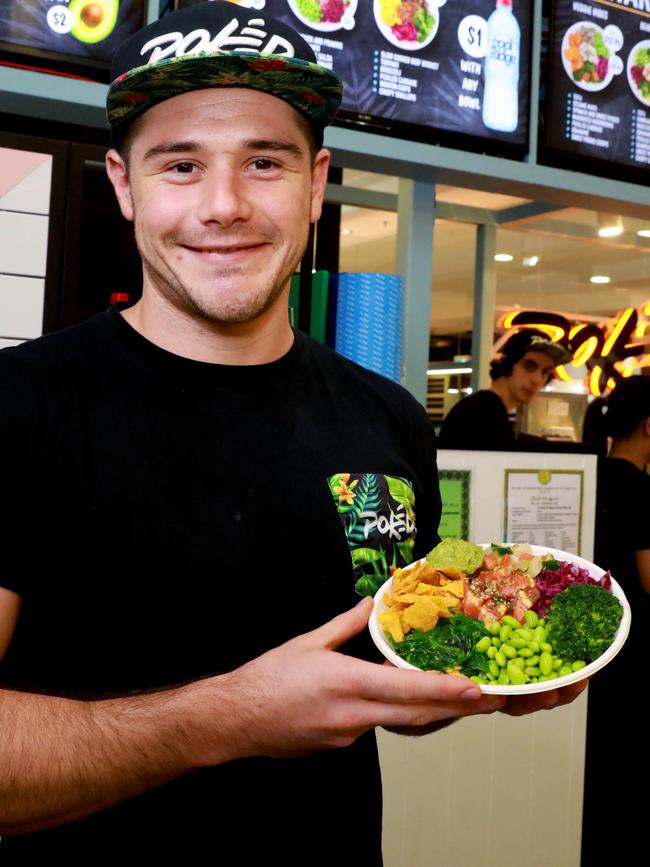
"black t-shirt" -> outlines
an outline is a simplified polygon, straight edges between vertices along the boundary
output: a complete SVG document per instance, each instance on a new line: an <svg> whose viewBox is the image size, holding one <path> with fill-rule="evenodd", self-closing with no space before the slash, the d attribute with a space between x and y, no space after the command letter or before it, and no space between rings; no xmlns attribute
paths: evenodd
<svg viewBox="0 0 650 867"><path fill-rule="evenodd" d="M0 671L3 686L90 697L161 688L234 668L295 635L316 627L357 602L356 582L368 589L369 577L425 553L435 544L440 510L432 429L422 408L400 387L355 365L298 333L288 354L268 365L222 366L181 358L149 343L113 309L76 328L0 353L0 443L6 495L0 508L4 536L3 585L18 592L24 600L16 631ZM37 834L3 840L3 846L41 846L50 853L99 843L113 852L141 847L190 852L216 845L222 863L248 863L277 852L285 863L324 863L339 851L373 864L379 858L380 790L373 733L346 749L293 760L258 759L239 761L190 775L81 822ZM349 646L348 652L378 658L366 634Z"/></svg>
<svg viewBox="0 0 650 867"><path fill-rule="evenodd" d="M634 552L650 548L650 476L640 470L631 462L624 458L599 458L598 464L596 529L595 536L595 562L603 568L609 569L628 595L634 600L640 590L640 585Z"/></svg>
<svg viewBox="0 0 650 867"><path fill-rule="evenodd" d="M514 432L504 403L497 394L489 390L480 390L462 399L452 407L443 422L440 433L441 444L450 445L462 443L495 441L506 442L514 440Z"/></svg>
<svg viewBox="0 0 650 867"><path fill-rule="evenodd" d="M589 687L583 817L582 866L588 867L618 859L620 841L612 829L624 827L629 830L628 838L634 850L645 845L644 834L647 821L647 805L640 793L650 772L650 758L646 746L648 722L647 708L637 697L643 690L648 657L648 636L650 632L650 596L642 590L635 559L635 551L650 549L650 477L629 461L619 458L599 458L598 465L594 560L601 568L608 569L623 588L632 609L630 634L619 654L591 680ZM611 755L617 744L621 747L617 756Z"/></svg>

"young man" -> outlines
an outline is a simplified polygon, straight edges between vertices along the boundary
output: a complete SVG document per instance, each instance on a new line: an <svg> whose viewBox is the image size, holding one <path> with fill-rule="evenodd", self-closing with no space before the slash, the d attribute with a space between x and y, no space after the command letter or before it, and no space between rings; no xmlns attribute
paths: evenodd
<svg viewBox="0 0 650 867"><path fill-rule="evenodd" d="M106 165L125 217L133 222L143 265L143 299L123 314L111 310L82 325L0 354L4 485L16 495L3 505L4 591L0 601L8 647L1 669L0 720L0 825L3 849L67 854L135 852L250 865L274 855L285 864L380 863L381 801L374 726L421 728L503 706L466 679L394 669L378 663L365 634L370 600L357 601L350 513L370 498L379 516L397 509L396 484L414 516L395 532L372 531L365 543L398 562L421 556L435 542L439 510L434 444L425 412L403 389L342 359L289 328L287 310L288 282L304 250L308 224L320 215L329 156L318 141L341 100L340 81L316 65L308 45L281 23L216 0L157 21L124 45L118 54L107 106L119 149L109 152ZM572 700L579 688L519 701L508 708L516 714ZM251 39L285 53L274 57L218 50L251 45Z"/></svg>
<svg viewBox="0 0 650 867"><path fill-rule="evenodd" d="M508 414L518 407L529 403L548 382L556 365L570 361L570 353L558 344L554 343L543 333L530 329L524 329L511 336L502 347L498 358L491 362L490 375L492 381L490 389L480 390L458 402L447 415L441 428L440 439L450 445L460 442L507 442L515 439L514 431Z"/></svg>

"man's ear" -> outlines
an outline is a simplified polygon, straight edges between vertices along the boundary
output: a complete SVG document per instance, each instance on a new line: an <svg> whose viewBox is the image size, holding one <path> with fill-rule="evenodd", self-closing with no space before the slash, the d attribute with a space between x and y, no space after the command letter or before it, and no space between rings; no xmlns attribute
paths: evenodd
<svg viewBox="0 0 650 867"><path fill-rule="evenodd" d="M327 183L328 171L331 156L329 150L322 148L316 155L312 168L311 193L310 222L316 223L320 216Z"/></svg>
<svg viewBox="0 0 650 867"><path fill-rule="evenodd" d="M114 188L119 205L122 213L125 218L130 221L134 221L134 211L127 168L122 158L116 150L110 149L106 155L106 168L108 176Z"/></svg>

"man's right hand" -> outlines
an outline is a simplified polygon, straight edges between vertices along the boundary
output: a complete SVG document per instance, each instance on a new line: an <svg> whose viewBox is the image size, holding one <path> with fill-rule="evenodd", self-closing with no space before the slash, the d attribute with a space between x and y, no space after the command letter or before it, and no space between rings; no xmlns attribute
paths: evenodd
<svg viewBox="0 0 650 867"><path fill-rule="evenodd" d="M349 745L364 732L377 726L394 728L427 726L447 719L499 710L506 701L498 696L482 696L479 687L469 679L435 673L408 671L360 660L338 652L338 648L365 628L372 608L371 600L367 599L316 630L298 637L270 651L235 671L218 679L221 683L218 694L210 695L217 683L209 680L192 686L203 688L200 712L209 714L198 726L206 734L213 714L231 713L236 724L233 728L231 745L239 755L293 756L324 749ZM214 752L207 737L199 747L203 752L201 764L211 764L224 760L220 744ZM227 698L225 709L221 704L222 687Z"/></svg>
<svg viewBox="0 0 650 867"><path fill-rule="evenodd" d="M234 671L160 692L96 701L86 701L0 690L0 833L10 834L38 830L78 819L201 767L251 756L293 756L349 744L374 726L401 728L426 727L446 719L496 710L504 703L502 698L481 696L478 686L465 678L415 671L406 671L345 656L337 649L366 627L372 604L367 600L312 632L296 637Z"/></svg>

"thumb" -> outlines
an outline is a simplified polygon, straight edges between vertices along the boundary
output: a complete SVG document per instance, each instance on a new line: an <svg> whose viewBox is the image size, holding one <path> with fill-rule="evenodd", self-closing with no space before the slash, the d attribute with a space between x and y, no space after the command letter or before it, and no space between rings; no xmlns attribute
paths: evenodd
<svg viewBox="0 0 650 867"><path fill-rule="evenodd" d="M312 638L322 647L333 650L361 632L366 627L373 608L373 600L369 597L365 597L353 608L339 615L311 633Z"/></svg>

